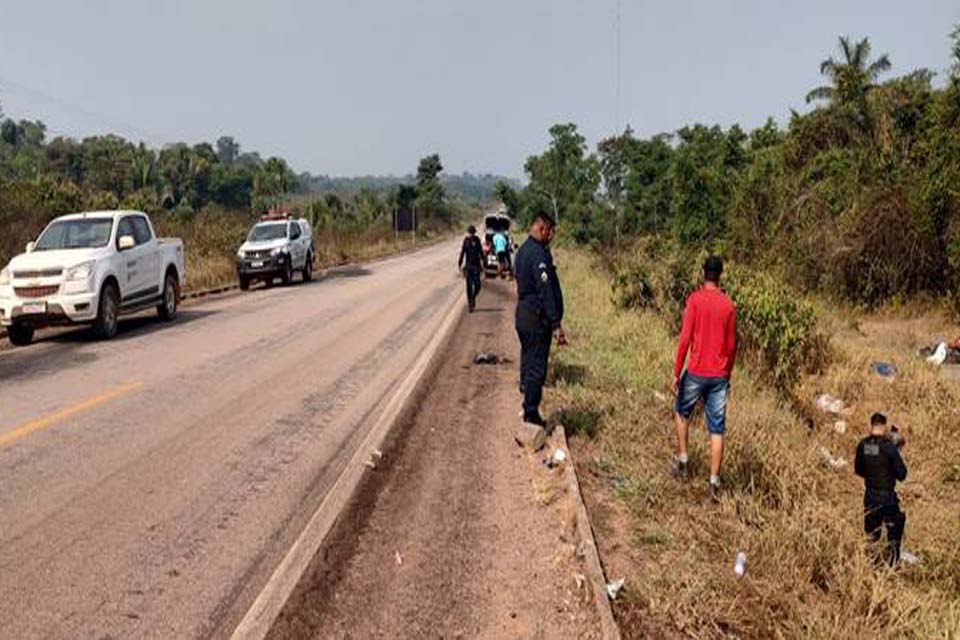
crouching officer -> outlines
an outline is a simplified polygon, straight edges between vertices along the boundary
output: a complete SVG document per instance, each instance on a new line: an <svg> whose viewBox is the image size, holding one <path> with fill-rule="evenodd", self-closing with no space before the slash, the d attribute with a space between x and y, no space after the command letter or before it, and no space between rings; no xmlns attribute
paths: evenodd
<svg viewBox="0 0 960 640"><path fill-rule="evenodd" d="M892 567L899 563L901 542L907 516L900 510L898 497L895 488L896 482L906 480L907 470L899 451L903 441L895 426L892 434L887 433L887 418L881 413L874 413L871 418L871 431L869 436L860 441L856 450L855 473L864 478L865 485L864 506L864 529L874 542L879 542L881 535L881 528L885 526L890 554L889 562Z"/></svg>
<svg viewBox="0 0 960 640"><path fill-rule="evenodd" d="M547 370L549 352L554 335L559 347L566 344L562 323L564 310L562 292L549 248L555 229L555 222L548 214L541 212L535 216L529 232L529 236L516 253L514 266L518 292L518 299L515 317L516 327L521 346L520 365L520 389L524 396L523 405L523 420L545 428L545 422L539 411Z"/></svg>

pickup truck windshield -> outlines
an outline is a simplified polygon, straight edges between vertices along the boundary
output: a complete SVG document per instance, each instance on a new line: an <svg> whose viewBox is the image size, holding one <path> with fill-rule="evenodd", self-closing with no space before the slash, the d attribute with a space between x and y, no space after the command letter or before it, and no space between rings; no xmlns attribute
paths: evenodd
<svg viewBox="0 0 960 640"><path fill-rule="evenodd" d="M56 222L52 223L39 238L35 246L34 251L74 249L84 249L104 247L109 243L113 224L113 219L76 219Z"/></svg>
<svg viewBox="0 0 960 640"><path fill-rule="evenodd" d="M286 238L287 234L287 226L284 222L283 224L269 224L255 225L252 229L248 237L248 241L254 242L281 239Z"/></svg>

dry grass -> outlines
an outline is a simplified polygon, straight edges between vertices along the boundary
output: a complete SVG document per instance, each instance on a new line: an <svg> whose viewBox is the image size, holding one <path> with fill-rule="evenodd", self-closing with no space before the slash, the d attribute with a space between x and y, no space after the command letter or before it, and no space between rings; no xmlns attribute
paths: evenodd
<svg viewBox="0 0 960 640"><path fill-rule="evenodd" d="M627 590L614 609L625 637L766 638L960 638L960 482L947 480L960 458L960 385L944 381L915 354L917 347L952 329L940 316L902 320L896 316L867 318L822 307L834 336L834 364L819 377L802 380L793 406L817 418L817 432L807 432L799 415L745 369L736 371L729 411L728 449L722 476L726 495L717 507L707 502L705 437L702 426L691 429L691 455L695 480L682 486L668 473L674 442L668 387L675 342L662 319L651 313L621 312L613 307L605 274L584 252L558 251L557 257L568 300L567 330L573 346L554 356L552 404L579 433L572 443L608 576L627 578ZM895 572L872 569L861 529L862 484L851 471L853 452L871 411L883 410L908 433L905 457L911 473L900 494L908 518L904 547L921 557L921 564ZM840 396L852 406L845 435L833 432L833 421L814 413L812 395L819 389ZM892 384L873 375L868 368L873 360L893 361L901 371ZM822 445L851 463L839 472L820 465L818 450ZM738 550L748 553L748 575L738 580L731 569Z"/></svg>

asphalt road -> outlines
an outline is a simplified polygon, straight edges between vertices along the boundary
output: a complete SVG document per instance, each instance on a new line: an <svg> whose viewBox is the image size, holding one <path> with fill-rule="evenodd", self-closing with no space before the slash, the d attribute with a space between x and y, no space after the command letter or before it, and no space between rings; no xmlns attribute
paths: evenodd
<svg viewBox="0 0 960 640"><path fill-rule="evenodd" d="M0 638L184 638L229 635L320 501L410 365L439 326L443 310L462 285L454 276L455 244L445 243L405 256L338 271L313 284L254 291L183 309L174 324L162 324L151 313L122 323L120 336L109 342L95 342L82 330L56 334L27 348L0 352Z"/></svg>

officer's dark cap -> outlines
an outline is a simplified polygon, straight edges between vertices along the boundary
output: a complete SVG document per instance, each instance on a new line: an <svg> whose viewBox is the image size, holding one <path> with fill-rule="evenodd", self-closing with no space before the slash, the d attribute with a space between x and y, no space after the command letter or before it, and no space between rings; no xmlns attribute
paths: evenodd
<svg viewBox="0 0 960 640"><path fill-rule="evenodd" d="M703 262L703 270L704 274L708 279L715 280L719 279L723 272L723 262L721 257L716 255L711 255Z"/></svg>
<svg viewBox="0 0 960 640"><path fill-rule="evenodd" d="M870 420L871 426L882 425L887 425L887 417L883 413L877 412L872 415Z"/></svg>

